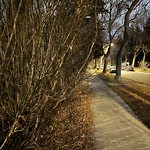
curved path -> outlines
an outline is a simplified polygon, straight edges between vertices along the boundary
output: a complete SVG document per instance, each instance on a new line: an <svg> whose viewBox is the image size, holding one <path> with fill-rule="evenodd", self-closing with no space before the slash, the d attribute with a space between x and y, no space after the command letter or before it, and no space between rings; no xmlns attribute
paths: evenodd
<svg viewBox="0 0 150 150"><path fill-rule="evenodd" d="M97 76L93 76L92 81L91 79L92 97L91 108L93 113L94 123L94 136L96 140L95 142L96 148L98 150L135 150L133 149L140 150L150 150L150 132L148 128L140 122L130 109L119 96L116 95L102 80Z"/></svg>

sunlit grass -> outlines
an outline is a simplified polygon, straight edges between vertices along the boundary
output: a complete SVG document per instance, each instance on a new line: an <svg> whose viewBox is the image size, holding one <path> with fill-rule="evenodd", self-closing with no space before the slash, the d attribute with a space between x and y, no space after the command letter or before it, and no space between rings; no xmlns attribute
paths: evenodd
<svg viewBox="0 0 150 150"><path fill-rule="evenodd" d="M139 67L135 67L135 69L134 70L138 72L149 73L150 73L150 68L142 69L144 68Z"/></svg>

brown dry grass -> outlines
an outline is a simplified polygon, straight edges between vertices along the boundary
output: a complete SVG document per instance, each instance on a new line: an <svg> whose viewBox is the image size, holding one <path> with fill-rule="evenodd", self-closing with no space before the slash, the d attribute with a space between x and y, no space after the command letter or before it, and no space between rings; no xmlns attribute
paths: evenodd
<svg viewBox="0 0 150 150"><path fill-rule="evenodd" d="M93 146L94 140L92 136L92 125L93 125L92 121L92 117L90 107L90 99L88 98L89 88L87 87L83 87L85 88L79 89L77 97L72 99L67 102L63 103L60 107L59 111L55 114L53 121L54 121L54 124L52 125L47 129L43 129L43 135L40 139L41 143L40 147L45 147L47 144L47 146L46 150L90 150L94 149ZM50 135L48 136L44 136L45 134Z"/></svg>
<svg viewBox="0 0 150 150"><path fill-rule="evenodd" d="M150 86L136 82L130 79L123 78L119 81L117 81L114 79L114 75L113 75L109 73L105 74L100 74L100 77L109 85L111 89L119 95L132 110L139 119L149 128L150 128Z"/></svg>
<svg viewBox="0 0 150 150"><path fill-rule="evenodd" d="M92 116L90 108L90 89L86 81L76 92L76 95L73 97L69 99L60 105L56 112L53 114L53 118L49 118L49 115L47 115L47 120L44 120L44 125L41 130L43 130L39 133L37 143L34 143L36 148L34 149L39 150L94 150L94 140L92 132L92 128L93 124L92 120ZM49 113L49 110L45 112ZM0 116L1 118L1 114L0 112ZM0 111L1 113L1 108Z"/></svg>

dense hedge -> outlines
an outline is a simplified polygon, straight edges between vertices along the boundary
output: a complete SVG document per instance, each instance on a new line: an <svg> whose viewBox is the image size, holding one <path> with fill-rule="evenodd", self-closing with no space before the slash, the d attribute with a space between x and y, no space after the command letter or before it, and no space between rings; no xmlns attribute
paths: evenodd
<svg viewBox="0 0 150 150"><path fill-rule="evenodd" d="M95 15L93 5L93 1L89 1L83 0L84 1L56 0L57 1L37 0L33 1L19 0L14 1L8 0L5 2L0 0L0 17L2 18L0 22L0 100L0 149L9 149L13 150L22 149L36 149L38 144L37 142L40 135L40 129L52 123L52 114L59 104L63 101L67 100L69 96L73 95L75 89L81 80L92 50L96 38Z"/></svg>

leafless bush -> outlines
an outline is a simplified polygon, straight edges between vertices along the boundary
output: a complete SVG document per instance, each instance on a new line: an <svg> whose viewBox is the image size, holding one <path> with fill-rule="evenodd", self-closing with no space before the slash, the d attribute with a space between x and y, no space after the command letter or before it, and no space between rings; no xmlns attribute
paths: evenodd
<svg viewBox="0 0 150 150"><path fill-rule="evenodd" d="M59 0L54 1L42 0L14 0L16 1L8 0L4 1L0 0L0 49L0 99L1 97L0 106L0 149L16 149L35 149L38 145L38 138L40 135L40 129L45 127L45 119L49 119L51 122L51 114L61 102L69 98L82 78L82 74L90 57L91 52L96 38L95 16L93 5L93 1L89 1L85 0L81 1ZM86 16L93 16L89 18Z"/></svg>

